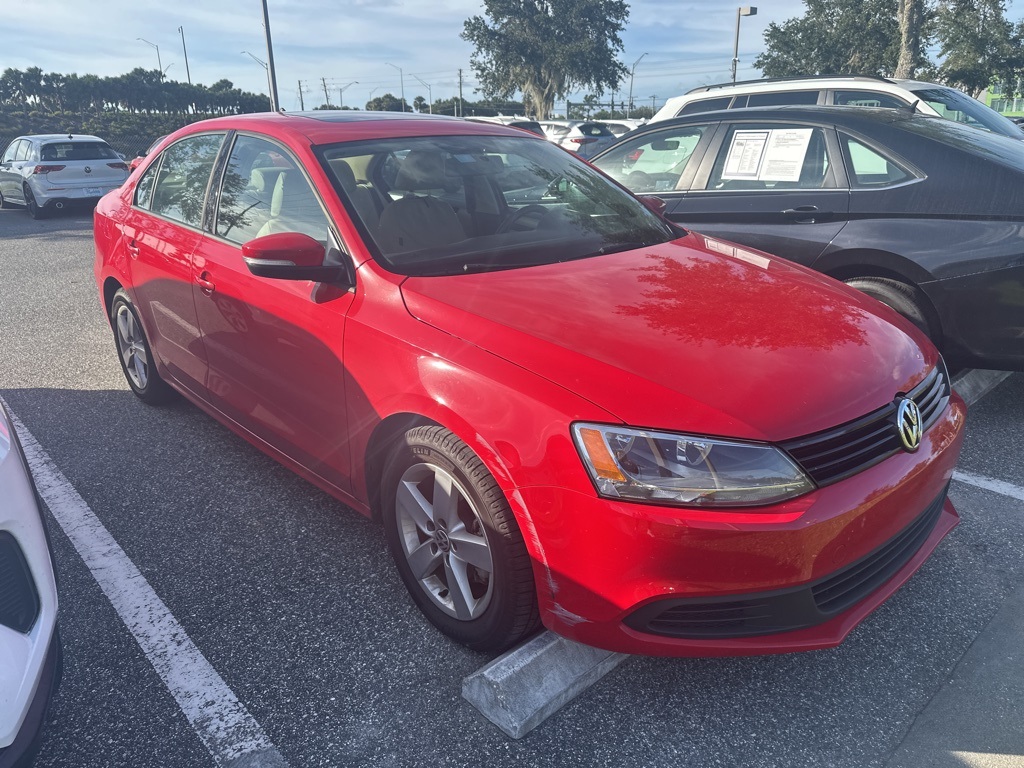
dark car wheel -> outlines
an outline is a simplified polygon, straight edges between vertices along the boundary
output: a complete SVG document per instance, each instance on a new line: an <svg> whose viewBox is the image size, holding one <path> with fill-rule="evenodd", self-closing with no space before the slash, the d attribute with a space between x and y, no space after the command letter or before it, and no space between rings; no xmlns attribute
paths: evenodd
<svg viewBox="0 0 1024 768"><path fill-rule="evenodd" d="M152 405L162 404L174 398L175 393L160 376L156 369L150 347L135 309L124 289L119 289L115 294L111 307L110 319L120 363L130 388L142 401Z"/></svg>
<svg viewBox="0 0 1024 768"><path fill-rule="evenodd" d="M931 321L925 308L925 300L920 290L911 285L892 279L873 277L860 277L846 280L847 284L887 305L906 318L921 330L935 343L939 342L937 329Z"/></svg>
<svg viewBox="0 0 1024 768"><path fill-rule="evenodd" d="M24 189L25 203L27 211L32 218L37 220L45 218L47 214L46 209L38 205L38 204L29 186L25 185Z"/></svg>
<svg viewBox="0 0 1024 768"><path fill-rule="evenodd" d="M536 591L528 552L511 509L492 475L469 447L449 431L439 426L422 426L408 431L392 452L384 471L382 489L383 521L388 544L400 574L415 602L428 619L444 633L474 650L498 652L516 644L539 625Z"/></svg>

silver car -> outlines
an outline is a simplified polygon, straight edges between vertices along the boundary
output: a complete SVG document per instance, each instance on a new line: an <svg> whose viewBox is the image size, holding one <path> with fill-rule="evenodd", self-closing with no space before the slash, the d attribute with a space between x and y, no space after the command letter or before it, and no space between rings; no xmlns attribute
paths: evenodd
<svg viewBox="0 0 1024 768"><path fill-rule="evenodd" d="M0 400L0 766L27 765L39 744L39 735L49 703L59 682L61 670L61 647L57 624L57 595L48 540L32 479L11 423Z"/></svg>
<svg viewBox="0 0 1024 768"><path fill-rule="evenodd" d="M588 159L603 151L617 141L616 136L600 121L557 120L539 121L547 138L554 143L576 153L584 159Z"/></svg>
<svg viewBox="0 0 1024 768"><path fill-rule="evenodd" d="M64 209L66 205L76 202L94 204L106 193L120 186L129 176L129 166L106 142L96 136L47 134L17 137L5 150L0 161L0 207L16 204L23 205L33 218L42 218L52 211Z"/></svg>

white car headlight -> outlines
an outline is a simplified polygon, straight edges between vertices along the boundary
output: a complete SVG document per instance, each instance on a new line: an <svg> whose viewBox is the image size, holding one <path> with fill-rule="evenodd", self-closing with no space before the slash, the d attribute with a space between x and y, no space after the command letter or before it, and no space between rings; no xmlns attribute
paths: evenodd
<svg viewBox="0 0 1024 768"><path fill-rule="evenodd" d="M809 492L815 488L814 484L792 459L776 447L766 444L726 440L693 435L649 431L618 426L578 423L573 426L573 435L577 448L600 495L607 497L656 503L692 506L750 506L771 504Z"/></svg>

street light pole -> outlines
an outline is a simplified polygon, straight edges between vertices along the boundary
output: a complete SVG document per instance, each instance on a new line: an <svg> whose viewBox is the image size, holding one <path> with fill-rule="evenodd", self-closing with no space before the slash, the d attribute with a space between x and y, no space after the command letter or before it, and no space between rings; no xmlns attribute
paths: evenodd
<svg viewBox="0 0 1024 768"><path fill-rule="evenodd" d="M404 94L404 74L402 68L387 62L385 62L387 65L392 67L399 71L400 75L401 99L403 107L403 113L407 111L407 107Z"/></svg>
<svg viewBox="0 0 1024 768"><path fill-rule="evenodd" d="M429 101L428 104L428 113L432 115L432 91L431 86L415 75L412 75L420 84L427 88Z"/></svg>
<svg viewBox="0 0 1024 768"><path fill-rule="evenodd" d="M178 30L181 36L183 48L183 51L186 69L188 83L191 85L192 83L190 75L190 72L187 55L187 51L185 43L185 38L183 30L183 26L179 26Z"/></svg>
<svg viewBox="0 0 1024 768"><path fill-rule="evenodd" d="M268 89L272 91L271 85L269 68L267 62L260 59L248 51L243 51L240 53L247 55L260 65L267 71L268 85ZM301 92L300 94L300 100L301 98ZM273 99L272 101L272 107L273 105Z"/></svg>
<svg viewBox="0 0 1024 768"><path fill-rule="evenodd" d="M649 54L645 51L633 64L631 68L631 73L629 95L626 110L626 118L628 119L630 116L632 105L635 70L637 66L644 57Z"/></svg>
<svg viewBox="0 0 1024 768"><path fill-rule="evenodd" d="M158 59L158 70L163 74L163 69L158 45L140 37L136 39L149 45L155 49Z"/></svg>
<svg viewBox="0 0 1024 768"><path fill-rule="evenodd" d="M265 30L268 60L267 61L268 80L270 88L271 111L277 112L279 108L279 101L276 80L276 72L274 63L271 30L267 0L262 0L262 6Z"/></svg>
<svg viewBox="0 0 1024 768"><path fill-rule="evenodd" d="M358 84L358 81L352 81L346 85L339 88L339 109L343 107L343 95L344 91L352 85Z"/></svg>
<svg viewBox="0 0 1024 768"><path fill-rule="evenodd" d="M738 52L741 16L752 16L757 14L757 7L749 6L737 8L736 27L735 31L734 52L732 63L732 82L735 83L737 78L737 70L739 61Z"/></svg>

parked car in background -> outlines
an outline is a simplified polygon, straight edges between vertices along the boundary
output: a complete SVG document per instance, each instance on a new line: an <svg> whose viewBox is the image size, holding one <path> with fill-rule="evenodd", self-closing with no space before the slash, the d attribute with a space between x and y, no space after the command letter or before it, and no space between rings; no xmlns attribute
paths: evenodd
<svg viewBox="0 0 1024 768"><path fill-rule="evenodd" d="M911 109L925 115L937 116L1019 140L1024 140L1024 134L1008 119L981 102L954 88L936 83L871 76L809 76L805 77L765 79L698 87L681 96L669 99L650 121L657 122L686 115L717 110L761 107L813 105L858 106Z"/></svg>
<svg viewBox="0 0 1024 768"><path fill-rule="evenodd" d="M625 134L646 124L647 120L638 120L617 118L615 119L602 119L601 121L617 138L621 138Z"/></svg>
<svg viewBox="0 0 1024 768"><path fill-rule="evenodd" d="M477 122L497 124L522 129L541 136L546 136L540 123L535 120L525 118L498 116L494 117L486 116L471 116L463 118L471 122Z"/></svg>
<svg viewBox="0 0 1024 768"><path fill-rule="evenodd" d="M548 120L539 122L547 138L554 143L580 155L584 158L591 158L616 142L616 136L603 123L596 121L570 121Z"/></svg>
<svg viewBox="0 0 1024 768"><path fill-rule="evenodd" d="M41 218L72 203L94 204L107 192L120 186L128 176L129 168L120 156L103 140L95 136L47 134L43 135L22 136L13 140L0 158L0 207L11 203L23 205L33 218Z"/></svg>
<svg viewBox="0 0 1024 768"><path fill-rule="evenodd" d="M159 403L175 390L346 504L381 520L394 561L414 601L437 628L475 649L502 650L543 625L582 642L634 653L722 655L804 650L835 645L916 570L958 520L945 491L963 439L964 408L933 345L911 323L857 291L794 264L679 230L587 163L527 132L457 119L386 113L316 112L225 117L193 124L173 134L124 187L103 198L95 215L96 283L128 385L144 402Z"/></svg>
<svg viewBox="0 0 1024 768"><path fill-rule="evenodd" d="M951 364L1024 370L1024 143L960 124L903 110L832 107L780 107L697 114L648 125L592 161L637 194L655 194L666 202L666 217L687 227L749 247L766 250L838 278L891 306L922 329L940 347Z"/></svg>
<svg viewBox="0 0 1024 768"><path fill-rule="evenodd" d="M59 684L61 672L61 646L57 625L58 601L49 544L34 484L8 414L0 401L0 766L28 766L38 748L40 732L50 702Z"/></svg>
<svg viewBox="0 0 1024 768"><path fill-rule="evenodd" d="M167 135L162 135L156 139L138 156L132 159L132 160L129 164L129 170L132 171L141 163L143 159L147 156L165 139Z"/></svg>

